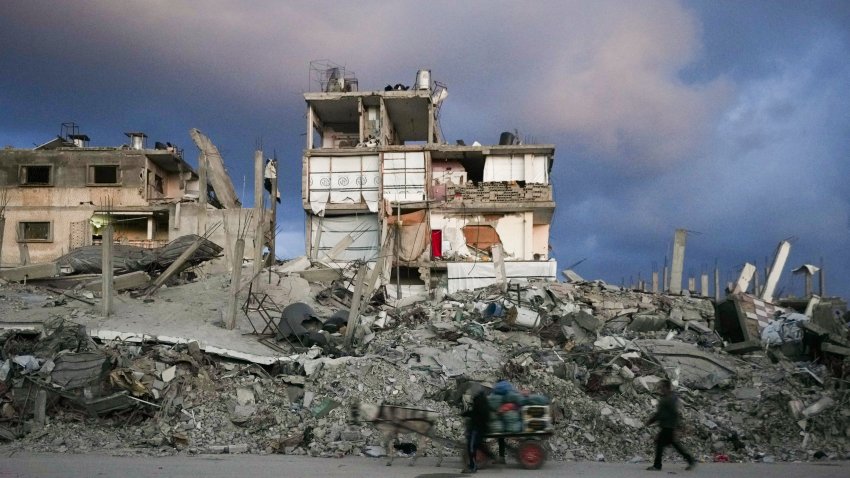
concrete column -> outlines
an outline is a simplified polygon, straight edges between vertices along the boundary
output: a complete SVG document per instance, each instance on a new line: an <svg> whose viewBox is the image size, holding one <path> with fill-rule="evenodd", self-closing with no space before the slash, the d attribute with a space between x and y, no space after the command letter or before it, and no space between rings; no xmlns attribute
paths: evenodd
<svg viewBox="0 0 850 478"><path fill-rule="evenodd" d="M753 294L758 296L761 292L760 275L755 261L754 263L755 269L753 273L752 279L753 283ZM767 269L765 269L765 277L767 274Z"/></svg>
<svg viewBox="0 0 850 478"><path fill-rule="evenodd" d="M662 288L665 293L669 292L669 275L668 267L665 265L663 269L663 286Z"/></svg>
<svg viewBox="0 0 850 478"><path fill-rule="evenodd" d="M245 242L244 238L238 238L236 242L232 259L232 271L226 322L227 328L231 330L236 327L236 319L239 306L238 295L240 287L241 278L242 262L244 254Z"/></svg>
<svg viewBox="0 0 850 478"><path fill-rule="evenodd" d="M254 207L255 211L261 210L263 207L263 194L264 186L263 175L264 167L262 150L256 150L254 154Z"/></svg>
<svg viewBox="0 0 850 478"><path fill-rule="evenodd" d="M805 275L805 297L807 298L811 297L813 290L813 275L806 272Z"/></svg>
<svg viewBox="0 0 850 478"><path fill-rule="evenodd" d="M199 197L198 201L199 205L204 206L207 204L208 188L207 167L205 154L201 152L198 157L199 192Z"/></svg>
<svg viewBox="0 0 850 478"><path fill-rule="evenodd" d="M493 262L495 271L496 281L503 292L507 291L507 280L503 252L501 244L494 244L491 249Z"/></svg>
<svg viewBox="0 0 850 478"><path fill-rule="evenodd" d="M692 293L696 293L696 279L693 277L689 277L688 280L688 291Z"/></svg>
<svg viewBox="0 0 850 478"><path fill-rule="evenodd" d="M149 216L147 220L147 240L150 241L154 239L155 227L155 223L154 218L153 216Z"/></svg>
<svg viewBox="0 0 850 478"><path fill-rule="evenodd" d="M782 241L777 248L773 263L771 267L770 272L765 282L765 287L761 297L761 299L767 302L773 302L774 298L774 293L786 262L789 255L791 246L788 241Z"/></svg>
<svg viewBox="0 0 850 478"><path fill-rule="evenodd" d="M818 271L819 277L819 296L823 298L825 295L825 285L824 281L825 275L823 265L822 263L819 272ZM0 232L0 246L2 246L2 232Z"/></svg>
<svg viewBox="0 0 850 478"><path fill-rule="evenodd" d="M684 262L687 231L684 229L677 229L675 232L673 248L673 256L671 270L670 294L681 294L682 288L683 268Z"/></svg>
<svg viewBox="0 0 850 478"><path fill-rule="evenodd" d="M714 289L715 303L719 303L721 298L720 289L720 277L719 268L715 266L714 273Z"/></svg>
<svg viewBox="0 0 850 478"><path fill-rule="evenodd" d="M107 318L112 314L113 306L113 229L110 216L110 223L105 226L102 235L102 315Z"/></svg>
<svg viewBox="0 0 850 478"><path fill-rule="evenodd" d="M254 215L256 219L255 235L253 239L254 243L254 255L253 270L255 275L262 270L263 266L262 256L265 239L265 234L264 227L265 223L264 212L264 187L263 174L264 170L263 157L263 152L260 150L256 150L254 156Z"/></svg>
<svg viewBox="0 0 850 478"><path fill-rule="evenodd" d="M436 123L434 115L434 106L432 102L428 102L428 131L427 144L431 144L435 143L436 127L435 128Z"/></svg>
<svg viewBox="0 0 850 478"><path fill-rule="evenodd" d="M4 244L4 238L5 224L6 220L5 217L0 217L0 268L2 268L2 252Z"/></svg>
<svg viewBox="0 0 850 478"><path fill-rule="evenodd" d="M732 291L733 294L740 293L744 293L748 290L750 282L752 279L756 271L756 267L752 264L746 263L743 268L737 281Z"/></svg>
<svg viewBox="0 0 850 478"><path fill-rule="evenodd" d="M39 388L35 396L33 411L34 416L33 421L34 428L38 430L42 429L46 423L46 414L47 392L45 389ZM31 383L30 386L34 386Z"/></svg>
<svg viewBox="0 0 850 478"><path fill-rule="evenodd" d="M271 211L271 216L269 225L270 229L269 233L270 237L268 242L269 250L269 264L274 266L276 259L276 252L277 212L278 179L279 175L277 171L275 176L271 182L272 184L270 197Z"/></svg>
<svg viewBox="0 0 850 478"><path fill-rule="evenodd" d="M255 276L264 268L263 252L265 241L265 235L266 215L264 210L260 209L260 210L255 211L256 218L255 231L253 239L254 244L253 265L253 275Z"/></svg>
<svg viewBox="0 0 850 478"><path fill-rule="evenodd" d="M312 106L308 104L307 113L307 128L306 149L309 150L313 149L314 121L314 112Z"/></svg>
<svg viewBox="0 0 850 478"><path fill-rule="evenodd" d="M653 270L652 275L651 283L652 285L652 293L658 293L659 281L658 272Z"/></svg>
<svg viewBox="0 0 850 478"><path fill-rule="evenodd" d="M708 274L704 273L701 276L701 288L700 295L703 297L708 297L709 291L709 279Z"/></svg>
<svg viewBox="0 0 850 478"><path fill-rule="evenodd" d="M174 216L172 219L172 228L175 230L180 230L182 226L182 210L181 203L175 203L175 209Z"/></svg>

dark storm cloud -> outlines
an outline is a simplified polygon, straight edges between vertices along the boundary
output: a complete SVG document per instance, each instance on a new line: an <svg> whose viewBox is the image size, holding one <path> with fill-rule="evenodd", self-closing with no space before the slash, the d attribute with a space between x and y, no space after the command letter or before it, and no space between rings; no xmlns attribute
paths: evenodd
<svg viewBox="0 0 850 478"><path fill-rule="evenodd" d="M114 1L4 2L0 16L0 144L29 145L57 134L60 121L76 120L97 144L121 144L124 130L144 130L154 139L176 142L196 156L187 132L193 126L207 132L223 151L239 192L251 172L251 151L260 137L268 154L275 148L281 159L284 203L281 248L287 256L301 253L300 157L305 126L302 92L310 89L307 64L315 58L330 58L356 71L362 89L381 89L387 83L411 83L417 68L431 68L434 78L449 84L449 97L441 112L445 138L495 143L500 131L518 129L521 134L556 145L555 188L558 203L551 242L563 266L587 256L579 271L616 282L662 263L675 227L703 232L690 238L686 270L699 272L716 258L724 271L771 254L779 239L798 236L790 262L826 260L832 285L846 295L850 283L840 271L849 269L850 197L847 190L850 121L845 90L850 78L846 57L850 19L846 2L788 2L656 1L448 2L358 2Z"/></svg>

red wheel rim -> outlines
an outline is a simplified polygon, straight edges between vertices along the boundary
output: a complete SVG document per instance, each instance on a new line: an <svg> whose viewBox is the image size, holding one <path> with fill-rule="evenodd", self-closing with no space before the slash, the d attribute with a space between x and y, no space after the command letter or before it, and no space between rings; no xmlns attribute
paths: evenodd
<svg viewBox="0 0 850 478"><path fill-rule="evenodd" d="M539 466L543 460L543 450L536 444L524 444L520 451L520 457L523 464L528 467L535 468Z"/></svg>
<svg viewBox="0 0 850 478"><path fill-rule="evenodd" d="M475 461L479 468L483 468L488 466L490 461L489 456L484 450L478 449L475 455Z"/></svg>

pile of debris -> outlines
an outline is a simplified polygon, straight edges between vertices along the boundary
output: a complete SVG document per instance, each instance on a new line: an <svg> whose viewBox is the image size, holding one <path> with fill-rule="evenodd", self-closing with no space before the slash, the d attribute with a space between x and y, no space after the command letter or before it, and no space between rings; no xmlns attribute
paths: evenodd
<svg viewBox="0 0 850 478"><path fill-rule="evenodd" d="M127 342L91 339L86 330L61 316L47 323L42 331L7 331L0 339L0 436L13 449L83 452L95 449L160 454L242 452L336 456L384 453L381 434L369 424L353 423L349 409L357 402L390 403L438 411L437 436L460 440L464 433L461 415L470 381L491 385L505 378L519 389L550 396L554 435L546 443L553 459L637 461L649 456L653 430L642 425L654 408L656 385L663 378L672 379L680 395L686 431L684 443L703 460L760 461L850 457L849 364L828 366L771 346L735 356L724 351L724 340L714 331L715 309L709 299L629 291L600 282L552 283L510 283L504 291L498 285L390 307L379 293L356 305L350 281L329 276L321 287L278 267L279 281L263 290L273 296L275 288L299 289L303 304L282 303L283 309L274 313L272 336L263 339L279 354L274 364L260 365L204 353L198 343Z"/></svg>

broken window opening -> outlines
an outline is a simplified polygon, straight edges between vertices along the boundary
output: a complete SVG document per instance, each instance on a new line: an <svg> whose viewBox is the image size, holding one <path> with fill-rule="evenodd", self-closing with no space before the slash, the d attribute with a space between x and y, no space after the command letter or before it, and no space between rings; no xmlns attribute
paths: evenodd
<svg viewBox="0 0 850 478"><path fill-rule="evenodd" d="M89 184L119 184L119 166L115 165L94 165L89 167Z"/></svg>
<svg viewBox="0 0 850 478"><path fill-rule="evenodd" d="M467 225L462 228L466 240L467 246L476 250L491 253L492 246L498 244L503 244L498 233L493 226L485 225Z"/></svg>
<svg viewBox="0 0 850 478"><path fill-rule="evenodd" d="M20 184L24 185L43 186L47 186L52 185L52 166L48 165L41 165L39 166L22 166L21 171L21 179Z"/></svg>
<svg viewBox="0 0 850 478"><path fill-rule="evenodd" d="M159 193L164 194L164 189L163 178L159 175L155 175L154 178L154 190Z"/></svg>
<svg viewBox="0 0 850 478"><path fill-rule="evenodd" d="M48 242L52 241L52 231L51 222L47 221L40 222L18 222L18 242Z"/></svg>

